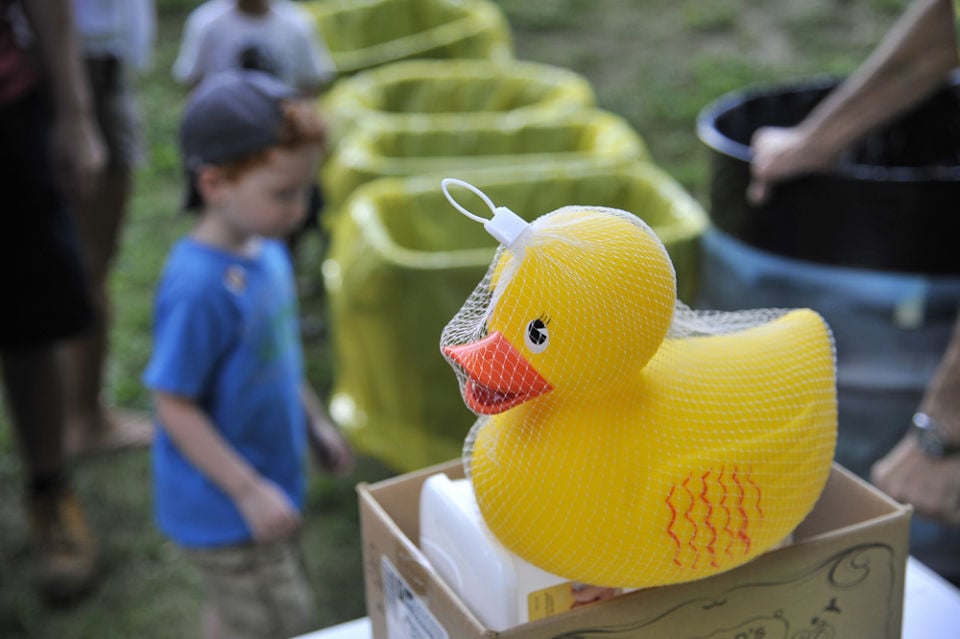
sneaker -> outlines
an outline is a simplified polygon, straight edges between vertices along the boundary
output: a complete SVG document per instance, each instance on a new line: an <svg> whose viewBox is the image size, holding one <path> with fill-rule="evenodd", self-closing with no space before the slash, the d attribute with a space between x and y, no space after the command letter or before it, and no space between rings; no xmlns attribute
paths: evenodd
<svg viewBox="0 0 960 639"><path fill-rule="evenodd" d="M66 604L90 591L95 575L96 543L88 527L82 510L75 496L68 489L51 491L50 493L30 496L27 501L30 527L38 561L36 572L37 585L46 599L53 604Z"/></svg>

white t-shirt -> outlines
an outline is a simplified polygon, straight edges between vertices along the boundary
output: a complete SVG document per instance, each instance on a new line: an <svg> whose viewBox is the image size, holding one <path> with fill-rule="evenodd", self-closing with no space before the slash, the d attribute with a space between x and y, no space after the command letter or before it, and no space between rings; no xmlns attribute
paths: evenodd
<svg viewBox="0 0 960 639"><path fill-rule="evenodd" d="M209 0L191 12L187 19L179 52L173 67L173 77L182 84L191 86L213 73L241 67L251 67L269 72L299 90L307 90L328 83L335 76L335 68L327 47L317 32L313 17L304 9L287 0L273 0L269 11L263 15L250 15L239 11L234 0Z"/></svg>
<svg viewBox="0 0 960 639"><path fill-rule="evenodd" d="M156 11L153 0L74 0L74 12L85 55L93 57L106 56L114 56L125 62L140 68L146 68L150 63L155 33Z"/></svg>

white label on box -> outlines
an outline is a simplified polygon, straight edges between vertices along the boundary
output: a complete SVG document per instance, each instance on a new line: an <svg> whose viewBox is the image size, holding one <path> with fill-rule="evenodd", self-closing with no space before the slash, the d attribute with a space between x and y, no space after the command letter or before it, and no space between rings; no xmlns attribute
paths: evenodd
<svg viewBox="0 0 960 639"><path fill-rule="evenodd" d="M388 639L448 639L447 633L432 614L427 606L414 592L385 555L381 557L382 578L384 593L386 625Z"/></svg>

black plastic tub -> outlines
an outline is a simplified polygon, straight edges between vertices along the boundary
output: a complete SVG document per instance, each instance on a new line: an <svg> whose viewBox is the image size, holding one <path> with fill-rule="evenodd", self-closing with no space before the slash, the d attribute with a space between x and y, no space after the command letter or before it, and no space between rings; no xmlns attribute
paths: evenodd
<svg viewBox="0 0 960 639"><path fill-rule="evenodd" d="M959 274L960 266L960 77L955 77L946 87L894 122L871 133L825 173L812 174L777 185L767 202L757 208L746 201L751 153L749 145L753 133L762 126L790 126L799 123L827 93L837 85L839 79L823 79L772 88L740 91L725 95L702 110L697 121L698 136L710 150L711 175L709 212L714 225L749 245L784 256L826 264L908 273Z"/></svg>

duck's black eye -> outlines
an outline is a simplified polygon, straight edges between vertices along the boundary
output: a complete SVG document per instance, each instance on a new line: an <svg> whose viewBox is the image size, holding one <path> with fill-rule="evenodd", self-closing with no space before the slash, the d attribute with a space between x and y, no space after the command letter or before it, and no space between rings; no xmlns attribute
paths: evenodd
<svg viewBox="0 0 960 639"><path fill-rule="evenodd" d="M528 323L525 336L525 341L528 348L535 353L542 353L546 348L549 341L549 336L546 324L542 319L538 318Z"/></svg>

